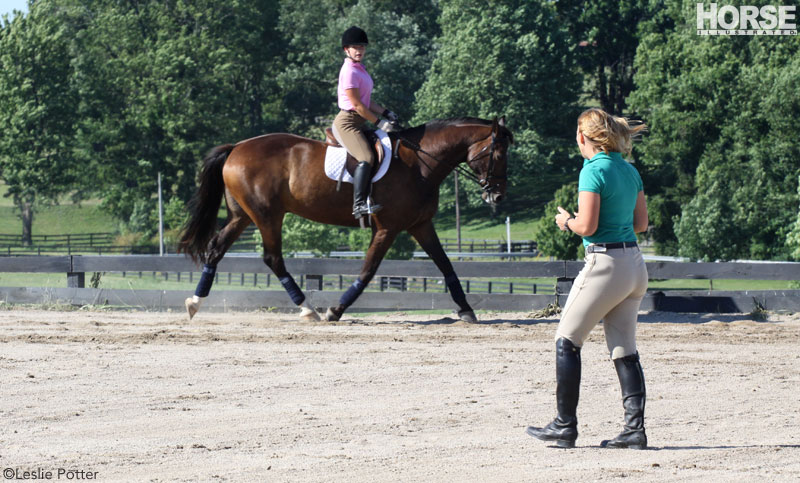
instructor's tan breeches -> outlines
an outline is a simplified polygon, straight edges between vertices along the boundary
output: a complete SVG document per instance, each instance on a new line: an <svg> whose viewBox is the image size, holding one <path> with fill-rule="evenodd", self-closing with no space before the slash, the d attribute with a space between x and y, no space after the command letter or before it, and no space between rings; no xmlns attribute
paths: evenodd
<svg viewBox="0 0 800 483"><path fill-rule="evenodd" d="M362 130L366 120L357 113L350 111L340 110L333 123L333 131L334 135L343 147L359 162L367 162L374 166L375 156L374 148L370 146Z"/></svg>
<svg viewBox="0 0 800 483"><path fill-rule="evenodd" d="M636 329L639 306L647 290L648 276L645 263L638 247L609 249L606 253L588 253L585 258L585 265L575 280L562 313L556 334L556 339L564 337L580 348L593 328L602 320L607 344L611 358L615 359L636 353Z"/></svg>

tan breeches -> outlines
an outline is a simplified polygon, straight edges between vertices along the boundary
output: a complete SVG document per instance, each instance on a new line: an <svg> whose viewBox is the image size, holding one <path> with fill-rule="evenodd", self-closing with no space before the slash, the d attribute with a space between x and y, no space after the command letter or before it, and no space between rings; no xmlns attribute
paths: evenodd
<svg viewBox="0 0 800 483"><path fill-rule="evenodd" d="M333 127L333 131L334 135L343 147L359 162L367 162L374 166L375 156L374 148L370 146L365 136L362 131L362 127L366 123L365 119L355 112L341 110L334 120Z"/></svg>
<svg viewBox="0 0 800 483"><path fill-rule="evenodd" d="M611 249L604 253L588 253L585 258L585 265L575 280L562 313L556 334L556 339L564 337L580 348L595 325L602 320L608 349L612 360L636 353L636 329L639 306L647 290L648 276L645 263L638 247L629 248Z"/></svg>

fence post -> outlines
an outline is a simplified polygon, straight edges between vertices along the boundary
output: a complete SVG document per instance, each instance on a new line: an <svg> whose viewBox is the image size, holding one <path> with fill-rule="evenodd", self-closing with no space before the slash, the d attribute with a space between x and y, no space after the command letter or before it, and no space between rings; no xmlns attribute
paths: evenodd
<svg viewBox="0 0 800 483"><path fill-rule="evenodd" d="M85 288L85 272L67 272L67 288Z"/></svg>
<svg viewBox="0 0 800 483"><path fill-rule="evenodd" d="M304 288L307 290L314 290L319 291L323 290L323 275L314 275L310 274L305 276L306 287Z"/></svg>
<svg viewBox="0 0 800 483"><path fill-rule="evenodd" d="M568 295L572 287L574 280L573 278L568 278L561 277L557 278L556 289L555 291L557 296L562 295Z"/></svg>

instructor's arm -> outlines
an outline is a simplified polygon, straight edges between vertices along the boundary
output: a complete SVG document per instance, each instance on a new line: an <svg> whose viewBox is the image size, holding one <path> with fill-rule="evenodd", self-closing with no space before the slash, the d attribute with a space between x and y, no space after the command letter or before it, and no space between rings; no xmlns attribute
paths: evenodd
<svg viewBox="0 0 800 483"><path fill-rule="evenodd" d="M579 191L579 200L580 212L574 214L574 217L561 207L558 207L559 212L554 219L561 230L569 230L581 236L590 236L596 232L599 221L600 200L601 200L600 194L588 191Z"/></svg>
<svg viewBox="0 0 800 483"><path fill-rule="evenodd" d="M641 233L647 231L649 224L649 222L646 199L643 191L639 191L636 204L634 211L634 217L633 224L635 233Z"/></svg>

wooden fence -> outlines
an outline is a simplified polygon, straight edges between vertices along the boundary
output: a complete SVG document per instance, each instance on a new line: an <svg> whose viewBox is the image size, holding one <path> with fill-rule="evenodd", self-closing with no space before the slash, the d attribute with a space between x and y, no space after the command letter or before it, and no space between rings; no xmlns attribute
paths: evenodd
<svg viewBox="0 0 800 483"><path fill-rule="evenodd" d="M129 255L114 256L0 257L0 272L22 272L67 273L67 288L0 287L0 300L16 303L41 303L61 301L78 305L104 305L126 306L150 309L182 309L184 299L191 291L93 289L85 287L85 274L93 272L190 272L199 270L191 261L182 256ZM505 261L501 262L453 262L455 269L461 278L552 278L557 280L555 294L469 294L468 299L475 309L524 311L541 309L554 302L563 306L572 281L584 264L570 261L536 262ZM651 291L644 299L641 309L683 312L749 312L758 306L770 310L800 311L800 290L722 292L723 291ZM647 264L650 279L706 279L800 280L800 263L699 263L653 262ZM306 292L312 304L318 307L336 305L341 294L340 290L325 290L324 276L358 275L361 267L361 260L286 258L287 269L296 277L304 276ZM451 309L455 307L449 294L438 291L416 292L387 291L364 293L352 309L412 310L417 309ZM204 309L231 310L257 309L263 307L292 308L293 304L283 290L251 291L220 290L217 286L204 305ZM441 274L431 261L404 261L384 260L376 276L411 279L441 278ZM267 270L261 258L228 256L218 266L218 273L263 273Z"/></svg>
<svg viewBox="0 0 800 483"><path fill-rule="evenodd" d="M124 254L158 254L159 250L157 245L141 245L135 246L115 245L116 234L109 232L100 233L39 235L32 235L32 244L28 246L23 245L22 235L12 234L0 234L0 256L50 255L67 254L94 254L101 255ZM477 254L506 253L509 247L506 241L494 239L462 239L460 246L455 238L441 238L441 242L445 251ZM262 250L261 246L254 241L253 236L256 228L251 224L240 236L231 248L230 252L243 252L256 253ZM538 256L536 241L528 240L518 240L511 243L510 249L512 254ZM168 246L166 250L170 253L177 252L174 246ZM348 246L339 247L339 251L350 251Z"/></svg>

